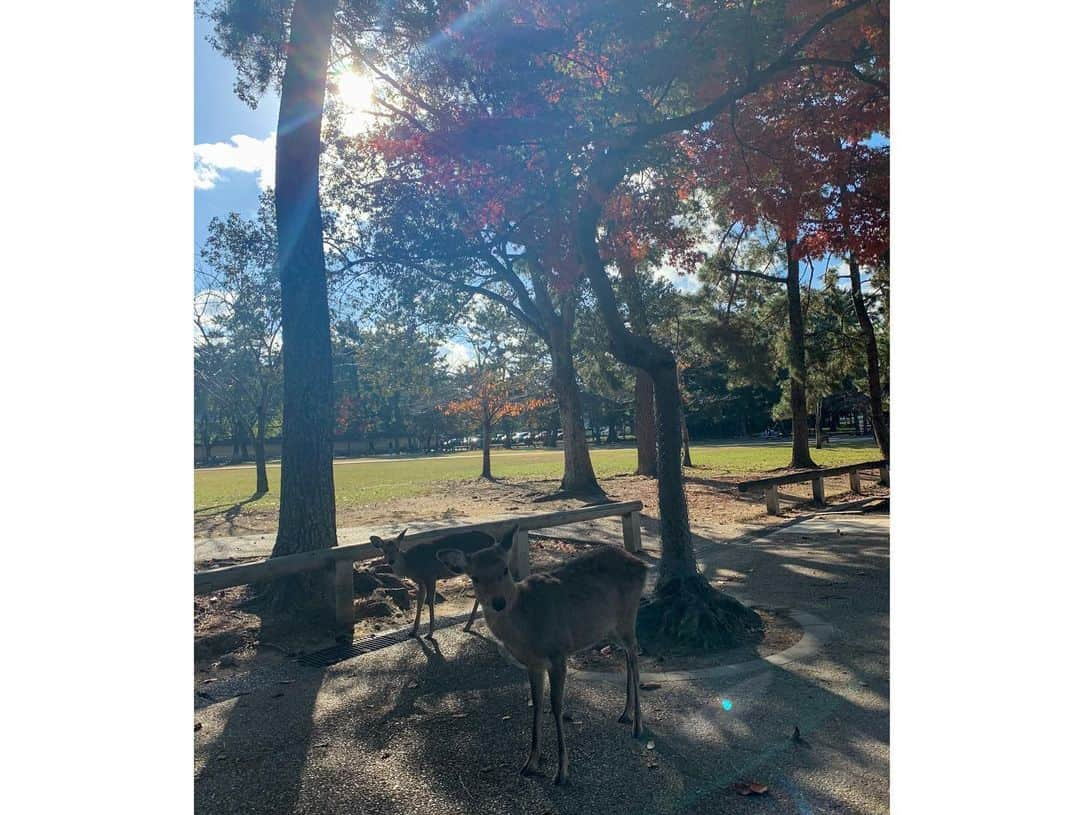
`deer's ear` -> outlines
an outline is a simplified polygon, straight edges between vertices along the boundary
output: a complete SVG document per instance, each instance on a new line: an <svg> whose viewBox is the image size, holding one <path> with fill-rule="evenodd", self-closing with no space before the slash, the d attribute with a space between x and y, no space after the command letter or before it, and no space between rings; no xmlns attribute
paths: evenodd
<svg viewBox="0 0 1080 815"><path fill-rule="evenodd" d="M407 529L408 528L404 528L399 534L397 537L396 541L399 545L401 543L406 533Z"/></svg>
<svg viewBox="0 0 1080 815"><path fill-rule="evenodd" d="M455 574L462 574L466 572L467 568L467 559L462 551L455 549L447 549L436 552L438 558L446 568Z"/></svg>
<svg viewBox="0 0 1080 815"><path fill-rule="evenodd" d="M370 543L378 549L383 550L385 547L385 543L379 536L373 535L370 538Z"/></svg>
<svg viewBox="0 0 1080 815"><path fill-rule="evenodd" d="M504 535L499 543L500 548L505 552L509 552L513 545L514 539L519 530L519 526L516 525L506 533Z"/></svg>

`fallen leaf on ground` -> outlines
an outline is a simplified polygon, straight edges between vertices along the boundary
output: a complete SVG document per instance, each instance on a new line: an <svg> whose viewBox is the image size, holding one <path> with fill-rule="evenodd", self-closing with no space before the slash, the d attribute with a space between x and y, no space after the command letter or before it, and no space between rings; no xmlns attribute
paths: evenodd
<svg viewBox="0 0 1080 815"><path fill-rule="evenodd" d="M733 783L730 789L742 796L757 795L765 795L768 791L768 786L756 782L740 782Z"/></svg>
<svg viewBox="0 0 1080 815"><path fill-rule="evenodd" d="M653 740L649 740L646 745L646 749L651 750L655 749L655 743Z"/></svg>

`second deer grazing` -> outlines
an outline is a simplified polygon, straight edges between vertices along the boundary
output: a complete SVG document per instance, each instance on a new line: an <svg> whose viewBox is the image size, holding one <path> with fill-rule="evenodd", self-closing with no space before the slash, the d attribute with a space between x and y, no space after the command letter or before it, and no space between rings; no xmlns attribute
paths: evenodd
<svg viewBox="0 0 1080 815"><path fill-rule="evenodd" d="M402 531L396 538L385 540L377 536L371 536L371 543L382 552L395 574L409 579L417 586L416 613L410 636L417 636L422 609L426 599L429 609L429 631L427 638L432 640L434 632L434 610L436 581L457 576L444 566L437 556L440 551L448 548L464 552L474 552L495 544L496 540L492 535L482 532L468 532L451 534L432 542L416 544L408 547L401 546L406 530ZM464 628L467 632L472 625L480 602L477 598Z"/></svg>
<svg viewBox="0 0 1080 815"><path fill-rule="evenodd" d="M568 763L563 726L567 657L608 637L620 643L626 654L626 702L619 722L633 722L633 737L642 735L636 631L636 618L646 578L647 566L624 549L603 545L550 571L534 574L521 581L515 581L509 571L508 557L517 528L506 534L498 544L470 554L446 548L437 557L455 574L469 574L489 629L528 671L532 703L532 736L529 756L521 771L525 775L540 774L541 721L545 671L549 677L551 705L557 737L558 761L555 784L564 784L568 779Z"/></svg>

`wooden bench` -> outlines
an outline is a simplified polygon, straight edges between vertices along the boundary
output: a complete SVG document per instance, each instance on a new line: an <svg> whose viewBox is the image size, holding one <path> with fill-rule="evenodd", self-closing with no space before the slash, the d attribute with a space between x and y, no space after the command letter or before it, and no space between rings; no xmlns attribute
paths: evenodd
<svg viewBox="0 0 1080 815"><path fill-rule="evenodd" d="M889 463L887 459L796 472L768 478L748 480L738 484L738 492L743 493L764 489L768 515L780 515L778 486L812 481L813 503L818 506L825 506L825 493L824 482L825 478L847 474L849 478L851 491L857 494L862 493L860 470L877 470L879 474L879 484L889 485Z"/></svg>
<svg viewBox="0 0 1080 815"><path fill-rule="evenodd" d="M333 599L335 620L340 633L351 633L354 622L353 563L382 556L370 542L271 558L256 562L194 572L194 595L206 594L230 587L266 581L294 574L322 570L326 572L330 585L330 595ZM517 517L503 518L486 522L428 530L404 536L404 545L434 541L450 533L484 531L498 538L517 524L518 530L511 553L511 569L519 580L529 575L529 531L552 528L607 517L620 516L622 520L623 545L629 552L641 552L640 515L642 504L637 500Z"/></svg>

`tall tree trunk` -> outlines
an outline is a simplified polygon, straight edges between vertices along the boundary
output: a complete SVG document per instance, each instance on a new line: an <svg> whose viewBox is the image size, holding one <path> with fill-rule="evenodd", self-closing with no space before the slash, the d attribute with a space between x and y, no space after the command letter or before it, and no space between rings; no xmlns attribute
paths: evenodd
<svg viewBox="0 0 1080 815"><path fill-rule="evenodd" d="M485 416L482 420L481 436L482 456L482 470L481 477L486 479L493 480L491 468L491 420Z"/></svg>
<svg viewBox="0 0 1080 815"><path fill-rule="evenodd" d="M242 433L242 423L238 418L234 417L232 421L233 430L232 437L232 452L230 464L238 464L242 462L240 447L240 441Z"/></svg>
<svg viewBox="0 0 1080 815"><path fill-rule="evenodd" d="M635 405L634 424L637 452L637 475L657 477L657 446L656 419L653 382L647 373L641 370L635 370Z"/></svg>
<svg viewBox="0 0 1080 815"><path fill-rule="evenodd" d="M645 371L638 369L635 373L635 408L634 423L637 452L637 475L657 477L657 439L653 381ZM631 328L637 335L648 336L648 321L642 296L640 282L637 276L635 265L630 261L623 259L617 264L623 283Z"/></svg>
<svg viewBox="0 0 1080 815"><path fill-rule="evenodd" d="M693 467L690 452L689 437L685 414L685 409L680 410L681 420L682 454L682 466L687 467Z"/></svg>
<svg viewBox="0 0 1080 815"><path fill-rule="evenodd" d="M822 430L823 399L819 397L816 402L815 423L815 445L816 449L823 449Z"/></svg>
<svg viewBox="0 0 1080 815"><path fill-rule="evenodd" d="M581 396L571 349L569 333L564 324L560 323L550 326L548 341L553 363L552 374L552 386L557 398L560 422L563 435L564 468L560 491L587 495L602 493L593 469L589 454L584 423Z"/></svg>
<svg viewBox="0 0 1080 815"><path fill-rule="evenodd" d="M853 252L848 259L853 304L863 337L867 359L867 366L871 421L875 438L879 448L886 459L889 455L889 430L884 417L879 355L875 331L864 300L861 285L861 273L858 259ZM842 190L841 201L843 202L846 194ZM841 189L846 190L846 184Z"/></svg>
<svg viewBox="0 0 1080 815"><path fill-rule="evenodd" d="M817 466L811 457L809 449L808 419L806 389L805 335L799 283L799 261L795 240L786 240L787 268L787 297L790 331L788 351L788 362L790 381L790 398L792 413L792 451L791 468L811 468Z"/></svg>
<svg viewBox="0 0 1080 815"><path fill-rule="evenodd" d="M280 511L278 531L272 557L333 547L337 544L333 462L332 356L319 189L320 137L332 27L337 0L294 0L289 43L282 86L276 145L275 205L281 289L284 389ZM279 609L294 609L315 603L326 612L324 575L300 575L282 579L274 590L274 605Z"/></svg>
<svg viewBox="0 0 1080 815"><path fill-rule="evenodd" d="M264 387L262 399L257 411L256 425L254 441L256 480L256 495L265 495L269 490L267 471L265 444L266 423L266 403L267 393Z"/></svg>
<svg viewBox="0 0 1080 815"><path fill-rule="evenodd" d="M583 267L596 297L598 308L610 336L612 354L622 362L649 374L654 385L658 455L657 481L660 522L661 554L653 600L639 615L639 628L645 636L700 647L730 646L761 630L759 615L714 588L698 570L692 541L680 459L681 433L681 406L675 356L648 337L627 331L596 243L596 234L603 203L624 173L624 167L600 165L599 178L593 178L589 197L579 213L575 238Z"/></svg>

